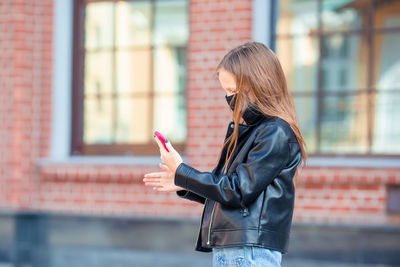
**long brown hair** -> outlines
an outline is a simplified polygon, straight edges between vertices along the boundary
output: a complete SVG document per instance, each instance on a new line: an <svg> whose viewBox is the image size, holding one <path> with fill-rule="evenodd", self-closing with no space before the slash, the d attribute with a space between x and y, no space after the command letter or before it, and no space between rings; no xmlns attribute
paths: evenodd
<svg viewBox="0 0 400 267"><path fill-rule="evenodd" d="M288 90L286 80L280 63L275 53L262 43L254 42L248 42L237 47L228 52L223 58L217 67L216 71L224 70L230 73L235 77L236 83L236 100L233 115L234 128L233 132L224 143L220 153L228 145L224 167L226 172L227 165L230 160L237 145L238 129L239 122L245 110L250 103L249 93L250 91L255 98L252 103L263 113L269 116L278 117L285 121L289 124L295 135L301 150L301 161L304 166L307 156L305 150L305 142L300 132L295 109L291 96Z"/></svg>

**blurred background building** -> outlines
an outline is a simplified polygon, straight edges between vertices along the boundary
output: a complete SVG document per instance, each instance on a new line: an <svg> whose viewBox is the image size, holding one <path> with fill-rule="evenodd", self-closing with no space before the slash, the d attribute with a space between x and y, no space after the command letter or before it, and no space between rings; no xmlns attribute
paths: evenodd
<svg viewBox="0 0 400 267"><path fill-rule="evenodd" d="M343 266L400 265L400 0L133 0L129 1L93 0L1 0L0 8L0 266L204 266L211 264L211 254L193 252L203 206L179 198L173 193L157 193L142 184L143 173L155 171L160 160L152 135L153 130L160 130L183 155L186 162L204 171L214 168L230 116L224 96L214 71L222 56L230 49L246 41L253 40L265 43L277 53L286 74L288 85L293 95L302 132L306 140L310 159L296 183L296 205L290 250L283 262L283 266Z"/></svg>

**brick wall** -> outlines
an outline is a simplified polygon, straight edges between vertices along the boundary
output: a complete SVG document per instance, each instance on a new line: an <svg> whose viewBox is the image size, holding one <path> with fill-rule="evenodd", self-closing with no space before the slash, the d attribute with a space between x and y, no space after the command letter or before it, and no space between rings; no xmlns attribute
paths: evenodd
<svg viewBox="0 0 400 267"><path fill-rule="evenodd" d="M55 212L149 216L189 216L198 217L201 212L201 206L178 198L172 193L156 193L151 189L144 186L141 180L144 173L157 170L156 166L87 165L62 163L58 164L38 164L38 158L49 157L51 103L52 7L52 1L11 1L1 2L1 39L5 38L9 52L3 54L1 60L2 66L11 61L17 66L11 66L0 74L7 85L0 93L1 99L6 105L1 105L0 116L6 123L2 129L2 151L0 205L1 209L46 211ZM186 158L197 167L206 170L215 165L218 150L224 136L229 115L224 98L223 89L219 87L214 72L216 65L227 50L244 41L250 40L251 28L251 1L213 1L190 1L190 39L188 45L188 86L187 91L188 127L188 137ZM14 28L9 26L13 22L18 22ZM9 101L9 95L13 95L13 101Z"/></svg>
<svg viewBox="0 0 400 267"><path fill-rule="evenodd" d="M51 0L31 0L21 1L5 0L0 2L0 108L0 205L1 209L18 209L29 208L31 204L31 194L36 182L34 178L35 160L48 154L50 139L51 103L52 56L52 13L53 5Z"/></svg>
<svg viewBox="0 0 400 267"><path fill-rule="evenodd" d="M299 178L296 189L296 198L294 220L302 222L313 222L336 223L346 224L350 223L363 224L389 224L394 223L398 224L398 217L388 215L386 211L387 195L387 186L400 184L400 169L378 168L324 168L308 167L303 169Z"/></svg>
<svg viewBox="0 0 400 267"><path fill-rule="evenodd" d="M156 166L132 166L128 165L55 163L38 164L38 159L49 156L51 109L52 47L52 0L23 1L8 0L0 2L0 61L0 123L0 210L29 210L50 212L136 216L178 216L199 218L202 210L202 205L177 198L174 193L155 193L152 189L145 187L141 181L144 173L157 170ZM190 5L190 37L188 45L188 77L187 96L188 136L185 156L190 164L202 170L210 170L214 167L230 116L224 97L224 92L217 81L214 72L216 65L227 50L251 38L251 0L220 1L191 0ZM387 223L386 204L386 184L400 184L399 169L315 168L308 167L302 171L298 180L295 219L300 222Z"/></svg>
<svg viewBox="0 0 400 267"><path fill-rule="evenodd" d="M251 1L213 1L191 1L189 9L190 24L190 36L188 44L188 68L187 101L188 127L187 147L185 155L189 163L203 170L208 170L214 166L217 159L217 154L224 137L227 123L230 118L226 103L224 99L224 92L217 81L214 71L219 61L227 50L251 38ZM40 166L40 183L38 183L38 193L34 200L34 208L42 210L47 210L101 214L135 215L142 216L180 216L199 217L203 208L198 204L177 198L175 193L156 193L150 188L144 186L141 180L144 173L157 170L156 166L108 166L104 167L92 166L53 166Z"/></svg>

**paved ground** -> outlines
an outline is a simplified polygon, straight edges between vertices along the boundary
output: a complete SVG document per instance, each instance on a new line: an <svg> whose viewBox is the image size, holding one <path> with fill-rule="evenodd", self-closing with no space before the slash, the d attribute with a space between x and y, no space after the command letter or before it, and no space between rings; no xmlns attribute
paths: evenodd
<svg viewBox="0 0 400 267"><path fill-rule="evenodd" d="M336 262L316 261L300 259L290 259L283 262L282 267L389 267L389 265L377 265L375 264L371 265L361 264L341 263Z"/></svg>
<svg viewBox="0 0 400 267"><path fill-rule="evenodd" d="M53 250L49 267L104 267L108 266L119 267L153 267L157 266L168 267L201 267L212 266L212 253L193 252L189 253L176 253L156 251L136 251L104 249L70 249L65 248ZM386 267L390 265L370 265L332 262L305 260L306 259L287 259L283 259L282 267ZM0 266L1 267L11 267L11 265Z"/></svg>
<svg viewBox="0 0 400 267"><path fill-rule="evenodd" d="M106 249L78 249L65 248L52 251L48 267L134 267L154 267L158 266L163 267L203 267L212 266L212 261L211 254L198 252L188 253L177 253L154 251L130 251ZM281 267L389 267L389 265L372 265L317 261L301 259L284 259ZM0 267L14 267L11 263L0 263ZM21 266L28 267L34 267L29 264L26 265L22 264Z"/></svg>
<svg viewBox="0 0 400 267"><path fill-rule="evenodd" d="M0 267L153 267L203 267L212 266L212 253L194 252L194 243L197 237L198 221L168 220L155 220L131 218L103 218L60 216L33 216L5 217L0 215ZM282 267L379 267L400 266L400 249L398 242L400 235L400 228L370 228L308 225L299 225L294 227L291 237L291 253L283 257ZM21 261L19 265L14 265L9 262L15 256ZM374 264L365 264L366 262L383 262L394 265ZM364 262L364 264L358 264L354 262Z"/></svg>

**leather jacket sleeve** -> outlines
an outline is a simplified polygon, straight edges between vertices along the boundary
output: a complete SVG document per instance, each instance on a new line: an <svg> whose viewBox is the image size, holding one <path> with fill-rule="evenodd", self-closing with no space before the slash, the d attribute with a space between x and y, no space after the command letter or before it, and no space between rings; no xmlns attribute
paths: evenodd
<svg viewBox="0 0 400 267"><path fill-rule="evenodd" d="M205 203L205 198L187 190L180 190L176 192L177 195L182 198L193 201L203 204ZM216 168L214 168L212 172L213 173L215 172Z"/></svg>
<svg viewBox="0 0 400 267"><path fill-rule="evenodd" d="M188 200L194 201L199 203L204 204L205 202L205 198L187 190L181 190L176 192L178 196Z"/></svg>
<svg viewBox="0 0 400 267"><path fill-rule="evenodd" d="M256 136L252 146L249 151L246 161L238 164L235 171L225 174L218 175L208 172L201 172L183 163L179 165L176 171L174 179L176 185L184 188L205 198L208 198L229 206L236 208L242 208L254 201L266 188L280 172L288 160L289 154L289 139L283 128L274 122L260 129Z"/></svg>

